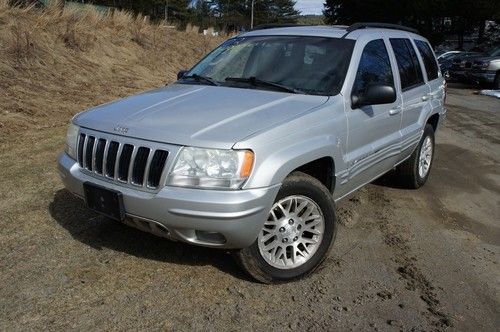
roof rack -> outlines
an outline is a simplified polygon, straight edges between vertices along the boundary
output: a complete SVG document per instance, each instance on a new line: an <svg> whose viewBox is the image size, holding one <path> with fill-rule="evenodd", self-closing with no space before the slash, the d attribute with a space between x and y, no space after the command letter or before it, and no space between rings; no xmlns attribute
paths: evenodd
<svg viewBox="0 0 500 332"><path fill-rule="evenodd" d="M374 28L381 28L398 30L410 32L418 34L420 32L416 29L400 25L387 23L381 23L373 22L375 23L365 22L361 22L359 23L355 23L351 25L346 29L346 34L341 38L343 38L349 34L350 32L361 29Z"/></svg>
<svg viewBox="0 0 500 332"><path fill-rule="evenodd" d="M302 27L307 26L309 25L295 24L263 24L255 27L251 30L260 30L278 28L299 27Z"/></svg>

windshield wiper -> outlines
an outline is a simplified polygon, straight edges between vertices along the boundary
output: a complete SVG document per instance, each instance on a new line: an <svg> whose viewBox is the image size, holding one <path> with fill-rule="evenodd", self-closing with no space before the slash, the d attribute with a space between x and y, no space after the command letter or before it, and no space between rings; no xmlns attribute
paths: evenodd
<svg viewBox="0 0 500 332"><path fill-rule="evenodd" d="M203 81L210 84L210 85L219 86L220 84L216 81L211 78L206 76L202 76L197 74L193 74L191 75L182 77L183 81L185 79L193 79L199 82L202 81Z"/></svg>
<svg viewBox="0 0 500 332"><path fill-rule="evenodd" d="M237 82L244 83L249 83L255 86L271 87L282 91L294 93L303 93L303 91L277 83L272 82L259 79L255 77L242 78L234 77L228 77L224 80L227 81Z"/></svg>

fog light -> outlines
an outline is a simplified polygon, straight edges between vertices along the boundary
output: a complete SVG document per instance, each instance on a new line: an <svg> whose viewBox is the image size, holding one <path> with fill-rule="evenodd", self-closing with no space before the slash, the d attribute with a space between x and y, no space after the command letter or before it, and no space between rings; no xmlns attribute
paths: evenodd
<svg viewBox="0 0 500 332"><path fill-rule="evenodd" d="M198 240L215 244L222 244L226 243L226 239L224 235L220 233L216 232L212 232L196 230L195 233Z"/></svg>

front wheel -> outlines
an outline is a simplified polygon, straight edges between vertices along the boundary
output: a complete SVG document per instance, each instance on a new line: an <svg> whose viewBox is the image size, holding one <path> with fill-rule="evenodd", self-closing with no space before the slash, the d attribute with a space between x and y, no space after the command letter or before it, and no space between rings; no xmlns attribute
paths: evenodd
<svg viewBox="0 0 500 332"><path fill-rule="evenodd" d="M300 172L293 172L284 182L261 230L256 240L250 247L243 249L236 253L236 257L240 264L251 276L260 281L266 283L289 281L303 277L315 270L326 257L334 240L336 229L335 209L332 195L324 185L315 178Z"/></svg>

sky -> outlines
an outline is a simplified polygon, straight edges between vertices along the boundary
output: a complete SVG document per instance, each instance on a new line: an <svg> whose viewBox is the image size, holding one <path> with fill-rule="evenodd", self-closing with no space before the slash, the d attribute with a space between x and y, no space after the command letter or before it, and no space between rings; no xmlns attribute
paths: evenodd
<svg viewBox="0 0 500 332"><path fill-rule="evenodd" d="M324 0L296 0L296 3L295 8L300 11L302 15L315 14L322 14Z"/></svg>

